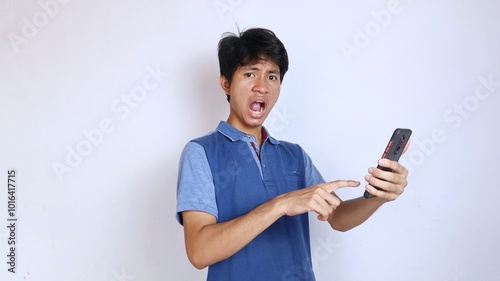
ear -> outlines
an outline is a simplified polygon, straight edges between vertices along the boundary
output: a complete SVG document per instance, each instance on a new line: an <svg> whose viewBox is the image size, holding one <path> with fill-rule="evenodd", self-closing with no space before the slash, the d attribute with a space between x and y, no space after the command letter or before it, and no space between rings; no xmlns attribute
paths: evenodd
<svg viewBox="0 0 500 281"><path fill-rule="evenodd" d="M231 94L230 93L230 84L228 80L225 76L221 75L219 79L220 84L222 88L226 94L227 95Z"/></svg>

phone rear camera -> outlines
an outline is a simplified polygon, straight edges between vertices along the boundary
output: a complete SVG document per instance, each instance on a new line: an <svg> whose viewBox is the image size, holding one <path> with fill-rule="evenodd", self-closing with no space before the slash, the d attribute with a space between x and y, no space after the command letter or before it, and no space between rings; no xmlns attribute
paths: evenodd
<svg viewBox="0 0 500 281"><path fill-rule="evenodd" d="M401 147L399 144L398 146L394 152L394 155L400 154L399 153Z"/></svg>

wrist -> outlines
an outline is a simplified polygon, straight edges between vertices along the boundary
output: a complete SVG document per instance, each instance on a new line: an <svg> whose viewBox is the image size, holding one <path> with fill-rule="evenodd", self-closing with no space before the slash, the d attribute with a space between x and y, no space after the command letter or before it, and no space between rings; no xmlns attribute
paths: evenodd
<svg viewBox="0 0 500 281"><path fill-rule="evenodd" d="M272 219L272 220L276 220L280 218L286 214L283 210L284 209L282 200L278 196L264 203L258 207L257 208L261 214L261 215L266 216Z"/></svg>
<svg viewBox="0 0 500 281"><path fill-rule="evenodd" d="M283 201L283 195L280 195L264 203L268 205L268 212L273 215L276 219L278 219L285 215L286 215L284 199Z"/></svg>
<svg viewBox="0 0 500 281"><path fill-rule="evenodd" d="M379 197L374 197L369 200L369 201L373 201L371 202L376 204L374 205L378 205L380 206L388 202L389 202L389 200Z"/></svg>

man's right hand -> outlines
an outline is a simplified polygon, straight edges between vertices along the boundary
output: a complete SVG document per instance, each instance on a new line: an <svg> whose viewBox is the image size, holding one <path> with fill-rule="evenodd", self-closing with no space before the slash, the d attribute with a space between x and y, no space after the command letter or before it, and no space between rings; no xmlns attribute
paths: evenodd
<svg viewBox="0 0 500 281"><path fill-rule="evenodd" d="M320 184L280 195L273 199L280 207L280 209L284 215L292 216L301 214L312 211L318 213L318 220L326 221L328 218L340 204L342 201L335 195L334 191L340 188L347 187L359 187L360 182L352 180L339 180Z"/></svg>

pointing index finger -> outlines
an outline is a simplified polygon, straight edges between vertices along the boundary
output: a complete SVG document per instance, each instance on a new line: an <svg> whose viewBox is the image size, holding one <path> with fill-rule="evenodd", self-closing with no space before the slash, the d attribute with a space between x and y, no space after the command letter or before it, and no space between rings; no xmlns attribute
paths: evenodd
<svg viewBox="0 0 500 281"><path fill-rule="evenodd" d="M327 182L326 185L325 190L330 193L340 188L349 187L357 187L361 184L360 183L359 181L349 180L336 180L338 181Z"/></svg>

